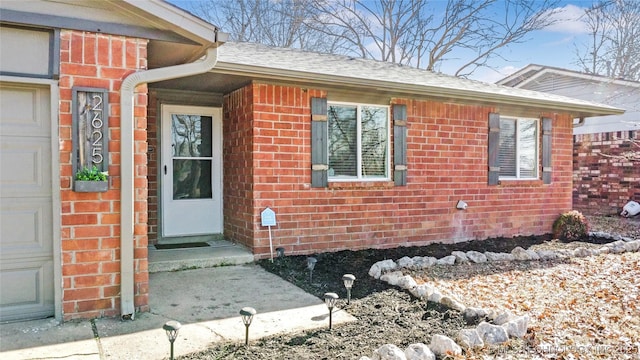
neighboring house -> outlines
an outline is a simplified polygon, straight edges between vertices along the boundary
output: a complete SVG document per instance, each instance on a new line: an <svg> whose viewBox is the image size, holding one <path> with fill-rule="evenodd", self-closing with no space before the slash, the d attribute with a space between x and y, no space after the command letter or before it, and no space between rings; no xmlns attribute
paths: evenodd
<svg viewBox="0 0 640 360"><path fill-rule="evenodd" d="M149 309L148 245L180 239L184 241L220 236L249 248L258 259L269 256L269 232L261 224L260 213L268 206L278 215L272 242L290 254L308 254L346 249L381 248L549 233L556 216L572 207L572 119L623 113L615 107L548 94L476 82L382 62L238 43L224 43L226 36L215 27L163 1L115 0L107 1L4 1L0 3L0 38L1 245L0 319L23 319L54 315L61 320L106 316L130 316ZM73 172L88 164L110 172L107 192L80 193ZM465 211L456 209L458 200L469 204Z"/></svg>
<svg viewBox="0 0 640 360"><path fill-rule="evenodd" d="M574 131L574 173L573 208L587 214L619 214L624 205L631 200L640 201L640 156L635 155L635 162L628 156L630 152L640 153L640 82L615 79L546 66L531 64L497 83L518 88L557 94L610 105L626 110L625 114L603 117L590 117L576 120Z"/></svg>

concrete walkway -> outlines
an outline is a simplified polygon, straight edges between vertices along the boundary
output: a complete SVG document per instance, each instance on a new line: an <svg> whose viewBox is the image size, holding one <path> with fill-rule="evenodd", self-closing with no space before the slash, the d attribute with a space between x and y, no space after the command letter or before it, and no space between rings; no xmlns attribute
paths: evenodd
<svg viewBox="0 0 640 360"><path fill-rule="evenodd" d="M280 333L314 329L328 326L328 310L322 301L254 264L154 273L150 274L150 312L136 315L135 320L101 319L69 322L59 325L50 319L0 325L0 359L89 359L93 360L116 359L164 359L169 357L169 343L161 325L170 320L177 320L183 325L174 346L176 356L206 349L214 342L227 341L244 342L244 326L238 313L242 307L251 306L258 311L250 328L250 341ZM337 324L356 320L341 309L334 309L333 322Z"/></svg>

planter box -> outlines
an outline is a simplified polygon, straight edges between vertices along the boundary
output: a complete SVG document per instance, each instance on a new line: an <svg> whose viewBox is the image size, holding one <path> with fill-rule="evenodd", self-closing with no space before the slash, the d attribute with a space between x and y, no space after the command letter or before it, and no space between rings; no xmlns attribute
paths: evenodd
<svg viewBox="0 0 640 360"><path fill-rule="evenodd" d="M108 179L107 181L86 181L74 180L73 187L74 192L106 192L109 187Z"/></svg>

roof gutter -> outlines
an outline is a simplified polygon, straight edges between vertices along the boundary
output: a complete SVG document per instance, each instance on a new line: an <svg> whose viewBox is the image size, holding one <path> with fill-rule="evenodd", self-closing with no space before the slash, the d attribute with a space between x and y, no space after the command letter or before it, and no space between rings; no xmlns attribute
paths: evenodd
<svg viewBox="0 0 640 360"><path fill-rule="evenodd" d="M168 80L205 73L214 68L217 62L217 43L213 43L213 47L208 48L204 58L196 62L137 72L131 74L123 80L120 92L121 124L120 155L121 202L120 237L121 261L121 315L123 319L134 319L135 314L134 293L134 249L136 241L135 236L135 201L147 195L135 193L135 161L134 156L135 152L134 145L136 122L134 107L135 88L139 85L154 82Z"/></svg>

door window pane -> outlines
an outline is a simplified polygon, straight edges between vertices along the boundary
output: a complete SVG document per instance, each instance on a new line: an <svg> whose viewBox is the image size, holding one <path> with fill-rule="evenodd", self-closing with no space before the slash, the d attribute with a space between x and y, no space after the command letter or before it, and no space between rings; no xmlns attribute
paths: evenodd
<svg viewBox="0 0 640 360"><path fill-rule="evenodd" d="M212 198L212 192L211 181L212 177L211 160L197 160L173 159L173 200L186 199L208 199Z"/></svg>
<svg viewBox="0 0 640 360"><path fill-rule="evenodd" d="M211 136L212 132L212 119L210 116L186 115L172 114L172 144L174 157L212 157L212 152Z"/></svg>

